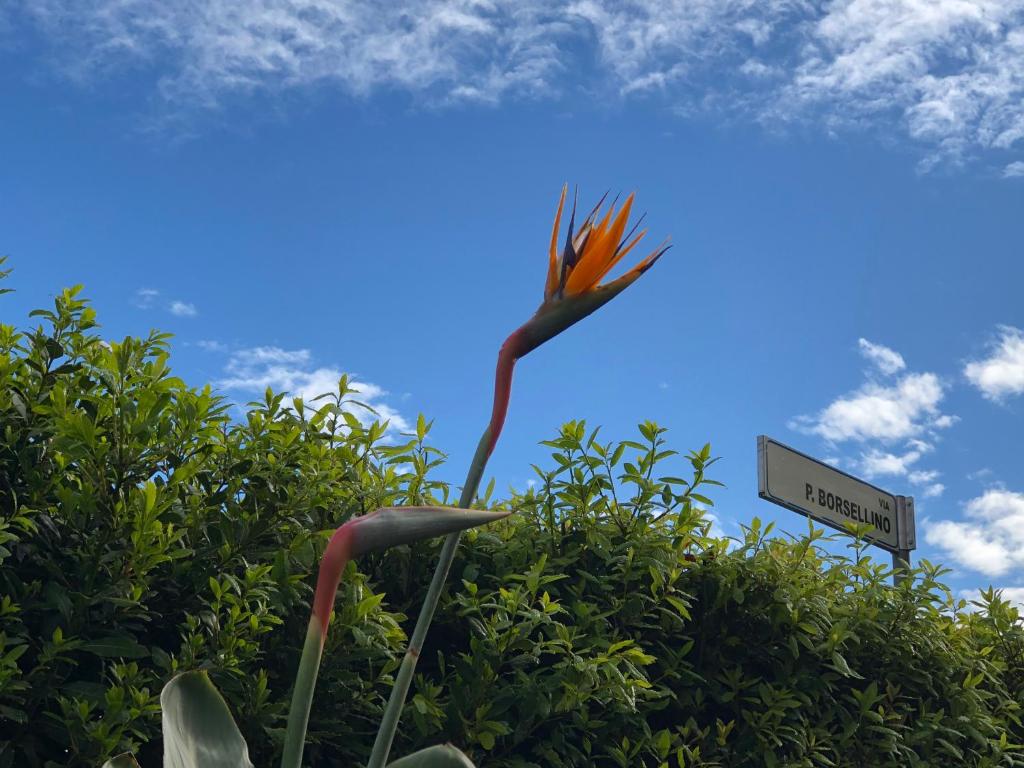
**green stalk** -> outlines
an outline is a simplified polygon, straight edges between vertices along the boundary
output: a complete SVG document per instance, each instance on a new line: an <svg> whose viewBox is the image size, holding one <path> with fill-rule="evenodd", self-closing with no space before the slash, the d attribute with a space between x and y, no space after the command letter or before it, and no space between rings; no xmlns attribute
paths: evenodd
<svg viewBox="0 0 1024 768"><path fill-rule="evenodd" d="M381 721L367 768L383 768L386 764L423 644L456 552L462 531L458 531L447 536L442 547L439 560L401 665L399 669ZM468 509L474 500L493 445L490 425L482 435L470 466L460 499L459 506Z"/></svg>
<svg viewBox="0 0 1024 768"><path fill-rule="evenodd" d="M320 629L315 618L309 624L296 677L288 719L284 748L281 761L281 768L301 768L301 763L310 711L323 649Z"/></svg>
<svg viewBox="0 0 1024 768"><path fill-rule="evenodd" d="M481 438L470 466L460 501L460 507L469 508L475 498L484 469L502 429L510 398L513 368L517 360L599 308L630 284L662 254L663 249L640 271L631 272L610 283L571 297L545 301L533 317L509 336L499 351L491 420ZM386 763L419 656L459 543L460 532L447 536L442 548L439 561L385 709L367 768L384 768ZM570 223L569 243L572 236Z"/></svg>
<svg viewBox="0 0 1024 768"><path fill-rule="evenodd" d="M509 512L500 512L422 506L401 508L382 508L368 515L349 520L334 532L321 559L311 613L292 696L281 764L282 768L300 768L313 694L340 579L350 559L366 553L445 534L488 523L508 516Z"/></svg>

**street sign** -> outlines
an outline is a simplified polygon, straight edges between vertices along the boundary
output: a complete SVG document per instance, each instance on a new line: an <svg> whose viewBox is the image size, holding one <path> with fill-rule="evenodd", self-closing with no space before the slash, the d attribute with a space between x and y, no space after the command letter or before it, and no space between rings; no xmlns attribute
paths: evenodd
<svg viewBox="0 0 1024 768"><path fill-rule="evenodd" d="M797 451L762 434L758 439L758 488L760 497L840 530L850 523L863 523L872 526L865 538L909 563L909 551L916 547L912 498L895 495Z"/></svg>

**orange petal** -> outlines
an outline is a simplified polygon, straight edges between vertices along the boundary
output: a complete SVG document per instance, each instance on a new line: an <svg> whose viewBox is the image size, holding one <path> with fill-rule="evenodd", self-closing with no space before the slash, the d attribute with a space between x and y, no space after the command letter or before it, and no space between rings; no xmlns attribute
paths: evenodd
<svg viewBox="0 0 1024 768"><path fill-rule="evenodd" d="M602 277L610 268L608 265L622 247L623 233L626 229L626 223L630 215L630 211L633 207L633 195L631 194L621 208L601 242L602 252L600 256L601 272Z"/></svg>
<svg viewBox="0 0 1024 768"><path fill-rule="evenodd" d="M623 277L625 278L637 276L645 271L657 261L671 246L665 243L669 243L667 238L657 249L628 271Z"/></svg>
<svg viewBox="0 0 1024 768"><path fill-rule="evenodd" d="M594 233L576 269L566 285L566 293L573 294L584 292L596 286L600 279L610 269L609 265L617 262L617 249L629 215L634 197L631 193L615 217L610 229L606 229L614 209L609 209L600 226L599 230Z"/></svg>
<svg viewBox="0 0 1024 768"><path fill-rule="evenodd" d="M545 299L549 299L557 288L558 272L557 264L558 260L557 250L557 240L564 203L567 192L567 184L565 184L562 191L553 226L549 250L549 264L547 278L545 288Z"/></svg>
<svg viewBox="0 0 1024 768"><path fill-rule="evenodd" d="M623 258L630 252L645 235L647 231L646 229L640 232L624 247L619 249L607 263L601 271L597 279L598 282L604 278L619 262Z"/></svg>
<svg viewBox="0 0 1024 768"><path fill-rule="evenodd" d="M607 253L610 249L611 245L607 238L607 233L600 237L595 231L591 236L578 263L566 281L565 294L570 295L586 292L595 286L600 277L602 267L607 258Z"/></svg>
<svg viewBox="0 0 1024 768"><path fill-rule="evenodd" d="M595 227L596 232L603 234L605 232L614 210L614 200L613 203L609 208L604 217L601 221L600 224Z"/></svg>
<svg viewBox="0 0 1024 768"><path fill-rule="evenodd" d="M608 236L617 247L621 240L628 218L635 194L631 193L628 197L617 215Z"/></svg>

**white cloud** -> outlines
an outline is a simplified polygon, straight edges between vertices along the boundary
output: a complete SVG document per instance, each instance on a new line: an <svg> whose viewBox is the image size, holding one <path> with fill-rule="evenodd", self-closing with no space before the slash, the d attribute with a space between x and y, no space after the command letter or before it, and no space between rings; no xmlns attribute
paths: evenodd
<svg viewBox="0 0 1024 768"><path fill-rule="evenodd" d="M922 453L913 449L901 455L874 449L861 456L860 465L861 471L869 478L885 475L905 476L910 472L909 467L920 459ZM911 473L917 475L923 473Z"/></svg>
<svg viewBox="0 0 1024 768"><path fill-rule="evenodd" d="M941 473L935 470L916 470L908 473L907 477L910 482L919 485L930 483L937 479Z"/></svg>
<svg viewBox="0 0 1024 768"><path fill-rule="evenodd" d="M946 428L954 422L953 418L939 412L939 405L945 394L938 376L932 373L907 373L889 387L870 381L856 391L838 398L814 416L802 416L791 422L790 427L799 431L820 436L831 442L857 441L861 442L873 440L888 442L909 439L936 429Z"/></svg>
<svg viewBox="0 0 1024 768"><path fill-rule="evenodd" d="M965 505L965 521L943 520L927 524L925 536L926 543L944 550L947 557L966 567L989 576L998 576L1024 568L1024 494L1000 489L990 489L980 496L972 499Z"/></svg>
<svg viewBox="0 0 1024 768"><path fill-rule="evenodd" d="M577 22L581 32L593 41L598 55L623 93L628 93L666 89L675 84L693 86L698 76L713 63L721 67L720 75L744 72L760 81L771 68L766 62L749 63L752 53L771 40L779 23L796 10L797 4L783 0L763 0L757 3L732 0L571 0L565 6L566 17Z"/></svg>
<svg viewBox="0 0 1024 768"><path fill-rule="evenodd" d="M964 375L987 399L1000 402L1009 396L1024 394L1024 331L1010 326L1000 326L999 331L999 339L991 345L991 355L984 359L968 363L964 369Z"/></svg>
<svg viewBox="0 0 1024 768"><path fill-rule="evenodd" d="M136 308L147 310L157 307L161 292L152 288L138 288L130 301ZM160 305L173 315L181 317L193 317L197 315L198 311L195 305L179 299L175 299L164 305Z"/></svg>
<svg viewBox="0 0 1024 768"><path fill-rule="evenodd" d="M889 114L897 118L911 137L931 146L931 162L942 157L957 160L979 148L1010 149L1024 136L1024 3L1020 0L839 0L824 6L824 12L813 22L788 92L792 103L825 106L837 122L877 121Z"/></svg>
<svg viewBox="0 0 1024 768"><path fill-rule="evenodd" d="M132 304L136 307L142 309L148 309L153 307L159 294L159 290L148 288L137 289L132 299Z"/></svg>
<svg viewBox="0 0 1024 768"><path fill-rule="evenodd" d="M928 165L942 159L957 162L987 149L1002 153L1020 146L1024 134L1024 0L701 0L396 0L386 3L354 3L348 0L212 0L198 5L182 0L22 0L23 14L36 28L20 36L50 40L49 55L77 80L89 80L128 68L142 74L164 105L216 107L232 95L300 89L322 84L362 97L377 90L403 90L440 103L468 100L489 103L516 97L557 97L563 92L612 88L620 94L657 93L677 112L729 110L763 122L811 121L831 132L838 128L871 129L888 138L896 126L925 149ZM1003 173L1013 176L1024 164L1014 160Z"/></svg>
<svg viewBox="0 0 1024 768"><path fill-rule="evenodd" d="M200 340L194 343L201 349L208 352L223 353L228 351L227 345L222 342L215 340Z"/></svg>
<svg viewBox="0 0 1024 768"><path fill-rule="evenodd" d="M940 472L935 470L911 469L925 453L929 452L934 448L930 444L917 440L908 441L909 450L899 454L873 449L862 454L858 464L859 471L869 479L885 476L905 477L914 486L923 486L921 493L926 499L940 496L945 490L944 484L935 481L939 478Z"/></svg>
<svg viewBox="0 0 1024 768"><path fill-rule="evenodd" d="M293 397L299 397L314 408L313 399L320 395L335 393L343 371L335 366L316 366L308 349L288 350L273 346L260 346L232 351L225 365L225 377L216 383L220 388L260 394L269 386L276 392L286 392ZM351 379L349 384L355 389L354 398L376 410L377 417L353 404L344 407L366 424L377 418L388 421L392 430L403 432L411 430L411 424L394 408L383 400L389 393L377 384Z"/></svg>
<svg viewBox="0 0 1024 768"><path fill-rule="evenodd" d="M816 414L794 418L788 426L792 429L823 438L831 446L851 442L859 445L860 456L843 461L837 458L827 459L828 463L846 464L855 472L869 479L883 477L904 478L918 489L924 497L938 497L946 487L937 481L940 475L938 471L917 466L922 458L934 450L939 431L954 425L956 417L940 412L939 407L944 397L944 386L936 374L907 372L905 359L896 351L861 338L858 342L859 351L872 367L865 372L866 382L857 390L837 398ZM876 370L885 376L886 385L878 382Z"/></svg>
<svg viewBox="0 0 1024 768"><path fill-rule="evenodd" d="M34 0L25 7L38 26L65 47L64 62L72 76L93 77L119 67L156 67L156 88L165 102L213 107L229 94L302 88L317 84L335 85L352 94L364 95L378 88L435 93L445 98L492 101L510 92L525 93L549 87L561 68L557 41L567 22L564 11L549 13L540 0L408 0L384 3L356 3L346 0L212 0L198 5L180 0L98 0L85 5L67 0Z"/></svg>
<svg viewBox="0 0 1024 768"><path fill-rule="evenodd" d="M1007 178L1024 177L1024 161L1015 161L1006 165L1003 170L1003 177Z"/></svg>
<svg viewBox="0 0 1024 768"><path fill-rule="evenodd" d="M183 317L193 317L197 315L198 311L194 304L189 303L179 300L174 300L168 305L168 309L173 315Z"/></svg>
<svg viewBox="0 0 1024 768"><path fill-rule="evenodd" d="M863 338L859 338L858 343L861 354L875 365L884 375L890 375L905 369L906 364L902 356L897 352L885 346L873 343Z"/></svg>

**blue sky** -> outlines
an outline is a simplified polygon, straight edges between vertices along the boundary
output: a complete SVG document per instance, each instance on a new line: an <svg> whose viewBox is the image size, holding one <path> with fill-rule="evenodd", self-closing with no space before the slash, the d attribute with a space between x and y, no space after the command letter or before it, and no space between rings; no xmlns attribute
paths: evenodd
<svg viewBox="0 0 1024 768"><path fill-rule="evenodd" d="M62 286L83 282L112 338L161 328L175 333L175 369L195 385L210 381L243 403L268 384L307 395L330 387L342 371L354 373L372 402L398 426L422 412L436 420L434 439L450 456L447 478L458 483L488 414L494 357L503 338L541 301L549 227L562 183L579 184L584 203L608 190L636 191L654 243L670 233L675 247L649 273L605 309L525 359L518 368L508 424L490 467L502 486L523 487L547 451L536 444L572 417L601 425L608 440L632 437L636 422L649 418L669 427L672 446L683 451L711 441L720 461L716 514L725 534L756 515L799 533L803 520L756 498L755 435L769 435L917 500L920 547L915 554L954 566L950 583L965 594L991 582L1024 603L1024 301L1024 1L904 0L628 2L397 2L386 5L304 0L205 3L105 0L16 2L0 12L0 248L15 269L1 317L18 323Z"/></svg>

